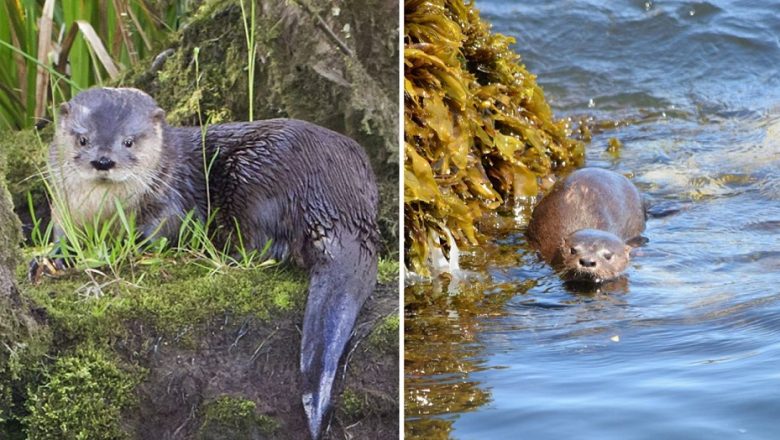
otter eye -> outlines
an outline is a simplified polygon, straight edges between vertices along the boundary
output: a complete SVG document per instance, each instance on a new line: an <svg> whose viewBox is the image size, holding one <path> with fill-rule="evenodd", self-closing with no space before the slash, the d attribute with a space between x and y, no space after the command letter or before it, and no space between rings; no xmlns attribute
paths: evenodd
<svg viewBox="0 0 780 440"><path fill-rule="evenodd" d="M123 140L123 147L124 145L127 149L128 148L132 147L134 142L132 138L127 138Z"/></svg>
<svg viewBox="0 0 780 440"><path fill-rule="evenodd" d="M575 247L571 247L570 249L570 253L573 255L577 254L577 249Z"/></svg>
<svg viewBox="0 0 780 440"><path fill-rule="evenodd" d="M84 136L79 136L78 141L79 145L82 146L86 146L88 142L88 139Z"/></svg>
<svg viewBox="0 0 780 440"><path fill-rule="evenodd" d="M607 252L603 254L603 257L608 261L612 259L613 255L611 252Z"/></svg>

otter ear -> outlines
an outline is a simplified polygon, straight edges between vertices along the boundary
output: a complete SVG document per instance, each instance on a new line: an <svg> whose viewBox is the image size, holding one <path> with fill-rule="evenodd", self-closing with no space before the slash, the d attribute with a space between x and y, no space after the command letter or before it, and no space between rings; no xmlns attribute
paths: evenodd
<svg viewBox="0 0 780 440"><path fill-rule="evenodd" d="M650 240L645 237L641 236L637 236L630 239L626 241L627 245L634 248L642 246L648 243L649 241Z"/></svg>
<svg viewBox="0 0 780 440"><path fill-rule="evenodd" d="M62 117L69 115L71 110L71 106L69 102L65 102L60 105L59 110L59 116Z"/></svg>
<svg viewBox="0 0 780 440"><path fill-rule="evenodd" d="M152 121L156 123L164 123L165 121L165 113L162 109L158 108L157 108L152 112L151 117Z"/></svg>

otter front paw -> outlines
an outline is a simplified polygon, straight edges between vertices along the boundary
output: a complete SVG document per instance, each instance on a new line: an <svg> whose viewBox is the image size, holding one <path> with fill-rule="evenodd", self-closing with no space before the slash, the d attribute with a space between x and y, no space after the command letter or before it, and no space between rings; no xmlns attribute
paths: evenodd
<svg viewBox="0 0 780 440"><path fill-rule="evenodd" d="M38 284L43 276L55 277L63 274L63 273L67 267L65 260L62 258L40 257L35 257L30 261L28 269L28 280L34 285Z"/></svg>

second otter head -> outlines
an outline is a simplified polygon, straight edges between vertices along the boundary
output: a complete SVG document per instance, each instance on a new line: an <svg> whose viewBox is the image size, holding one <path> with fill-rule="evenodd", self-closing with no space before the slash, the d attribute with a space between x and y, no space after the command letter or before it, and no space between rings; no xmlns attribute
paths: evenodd
<svg viewBox="0 0 780 440"><path fill-rule="evenodd" d="M625 270L629 262L631 247L615 235L606 231L593 229L581 229L570 234L562 240L560 251L564 278L575 281L586 281L599 283L616 278Z"/></svg>
<svg viewBox="0 0 780 440"><path fill-rule="evenodd" d="M52 152L55 165L70 176L79 178L83 181L98 184L123 184L140 185L145 178L149 178L149 172L157 168L162 156L162 134L165 121L164 113L150 96L136 89L93 88L80 93L70 101L61 106Z"/></svg>

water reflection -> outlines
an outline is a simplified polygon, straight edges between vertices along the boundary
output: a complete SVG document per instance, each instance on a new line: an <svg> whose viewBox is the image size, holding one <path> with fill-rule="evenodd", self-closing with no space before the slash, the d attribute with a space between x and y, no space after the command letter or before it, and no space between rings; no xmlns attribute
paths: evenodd
<svg viewBox="0 0 780 440"><path fill-rule="evenodd" d="M405 356L405 408L410 417L405 428L408 438L446 438L453 420L418 417L467 412L488 402L492 394L478 382L470 379L471 374L485 369L484 348L476 336L481 330L481 319L488 316L497 317L504 315L507 302L518 294L522 294L533 286L533 282L517 283L500 283L472 278L463 280L440 280L436 283L422 283L406 287ZM497 251L495 255L498 259L507 252L496 246L483 249ZM456 294L449 294L455 287ZM452 281L458 286L450 286Z"/></svg>

